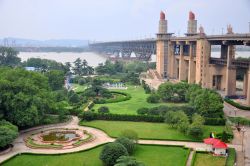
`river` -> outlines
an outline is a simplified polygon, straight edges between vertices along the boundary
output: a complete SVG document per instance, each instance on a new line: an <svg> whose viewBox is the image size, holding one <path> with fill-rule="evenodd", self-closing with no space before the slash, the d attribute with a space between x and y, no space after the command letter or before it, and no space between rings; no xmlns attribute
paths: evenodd
<svg viewBox="0 0 250 166"><path fill-rule="evenodd" d="M106 58L102 56L92 52L84 52L80 53L70 52L64 52L60 53L54 52L20 52L18 56L19 57L23 60L21 61L25 61L29 58L37 58L54 60L62 63L69 62L74 62L77 58L86 59L89 65L95 67L100 63L102 63L106 61ZM236 58L239 57L246 57L244 58L250 57L250 51L244 51L240 52L236 52ZM212 57L217 57L217 59L220 55L220 52L212 52ZM156 57L154 54L151 61L154 62L156 61Z"/></svg>
<svg viewBox="0 0 250 166"><path fill-rule="evenodd" d="M90 66L96 67L100 63L102 63L106 61L106 58L102 56L92 52L84 52L80 53L70 52L63 52L59 53L55 52L20 52L18 55L18 57L20 57L22 61L25 61L30 58L37 58L54 60L58 62L64 63L67 62L73 62L78 58L83 59L81 60L86 59L86 60Z"/></svg>

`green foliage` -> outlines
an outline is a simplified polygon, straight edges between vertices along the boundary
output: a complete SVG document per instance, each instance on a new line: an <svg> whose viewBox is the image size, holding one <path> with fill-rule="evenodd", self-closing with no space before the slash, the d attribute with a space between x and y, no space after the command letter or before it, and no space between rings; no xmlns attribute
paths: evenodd
<svg viewBox="0 0 250 166"><path fill-rule="evenodd" d="M48 81L50 86L52 90L58 90L62 89L62 88L64 84L64 75L63 71L55 70L51 70L49 71L45 74L48 78Z"/></svg>
<svg viewBox="0 0 250 166"><path fill-rule="evenodd" d="M230 121L236 124L245 125L250 126L250 120L242 117L229 117Z"/></svg>
<svg viewBox="0 0 250 166"><path fill-rule="evenodd" d="M1 66L5 66L14 67L19 65L21 61L21 58L17 57L18 52L12 48L10 47L0 47L0 64Z"/></svg>
<svg viewBox="0 0 250 166"><path fill-rule="evenodd" d="M103 113L109 113L109 108L105 106L101 106L103 107L98 108L98 112L101 113L105 114Z"/></svg>
<svg viewBox="0 0 250 166"><path fill-rule="evenodd" d="M219 114L219 117L223 116L223 102L221 96L213 91L206 89L204 89L202 93L195 97L194 105L198 113L206 117L216 118Z"/></svg>
<svg viewBox="0 0 250 166"><path fill-rule="evenodd" d="M142 107L144 108L140 108L137 110L137 114L141 115L145 115L148 114L149 110L148 108Z"/></svg>
<svg viewBox="0 0 250 166"><path fill-rule="evenodd" d="M151 89L150 88L143 79L142 81L142 86L144 89L146 94L150 94L151 93Z"/></svg>
<svg viewBox="0 0 250 166"><path fill-rule="evenodd" d="M205 121L203 117L197 114L194 114L192 117L192 123L189 127L188 130L188 134L193 137L197 138L201 138L203 135L203 130Z"/></svg>
<svg viewBox="0 0 250 166"><path fill-rule="evenodd" d="M141 122L139 121L148 122L164 122L164 118L159 116L155 116L141 115L133 115L115 114L105 114L95 113L91 112L91 111L83 112L80 116L82 119L83 120L88 120L86 121L93 120L106 120L111 121L109 120L120 121L130 121ZM91 118L90 119L88 115L86 115L87 113L88 112L89 112L93 113L91 114Z"/></svg>
<svg viewBox="0 0 250 166"><path fill-rule="evenodd" d="M91 111L84 111L84 112L80 114L80 116L82 119L83 120L90 121L95 119L95 113L94 113Z"/></svg>
<svg viewBox="0 0 250 166"><path fill-rule="evenodd" d="M80 78L78 81L79 86L80 85L84 85L86 82L87 81L83 78Z"/></svg>
<svg viewBox="0 0 250 166"><path fill-rule="evenodd" d="M105 145L102 150L99 157L103 162L106 166L110 166L115 165L116 162L119 157L124 156L128 156L128 153L126 149L122 144L118 143L109 143Z"/></svg>
<svg viewBox="0 0 250 166"><path fill-rule="evenodd" d="M66 66L65 66L61 63L57 62L53 60L44 59L36 58L30 58L22 64L24 65L22 66L29 67L35 67L37 70L42 72L43 73L44 73L51 70L59 70L64 72L64 73L68 72L68 70Z"/></svg>
<svg viewBox="0 0 250 166"><path fill-rule="evenodd" d="M168 82L167 83L161 84L159 87L157 92L162 100L168 102L183 102L185 101L185 97L188 90L189 85L187 83L183 82L182 82L175 84Z"/></svg>
<svg viewBox="0 0 250 166"><path fill-rule="evenodd" d="M186 114L182 111L172 112L174 111L170 111L166 113L165 118L165 122L171 126L171 127L176 128L182 132L186 133L185 132L187 131L189 123L189 120Z"/></svg>
<svg viewBox="0 0 250 166"><path fill-rule="evenodd" d="M74 93L73 93L68 97L70 98L68 98L70 103L75 104L80 102L80 98L78 94Z"/></svg>
<svg viewBox="0 0 250 166"><path fill-rule="evenodd" d="M117 164L113 165L116 166L144 166L144 164L135 160L137 159L135 157L127 156L122 156L117 159Z"/></svg>
<svg viewBox="0 0 250 166"><path fill-rule="evenodd" d="M115 142L118 143L122 144L126 149L129 155L133 154L134 150L135 152L136 146L136 142L135 142L132 140L126 137L120 137L116 139Z"/></svg>
<svg viewBox="0 0 250 166"><path fill-rule="evenodd" d="M236 162L236 150L233 148L229 148L228 151L228 156L226 162L226 166L234 166Z"/></svg>
<svg viewBox="0 0 250 166"><path fill-rule="evenodd" d="M5 121L6 120L1 120L0 123L0 149L3 148L9 144L13 142L13 140L17 138L18 134L18 128L14 125L9 122Z"/></svg>
<svg viewBox="0 0 250 166"><path fill-rule="evenodd" d="M120 135L120 137L124 137L129 139L133 141L135 143L137 143L139 138L137 133L135 131L131 130L123 130Z"/></svg>
<svg viewBox="0 0 250 166"><path fill-rule="evenodd" d="M83 61L79 58L78 58L72 63L74 63L74 67L73 68L74 74L80 76L85 75L89 75L94 74L94 68L90 66L88 66L88 62L84 59Z"/></svg>
<svg viewBox="0 0 250 166"><path fill-rule="evenodd" d="M232 140L234 136L233 133L230 133L226 131L224 131L221 133L216 134L216 138L220 139L224 142L230 142L230 140Z"/></svg>
<svg viewBox="0 0 250 166"><path fill-rule="evenodd" d="M151 94L147 99L147 102L152 103L159 103L160 98L159 95L155 94Z"/></svg>
<svg viewBox="0 0 250 166"><path fill-rule="evenodd" d="M128 73L122 78L121 79L122 82L127 82L134 85L140 85L139 74L134 72L130 72Z"/></svg>

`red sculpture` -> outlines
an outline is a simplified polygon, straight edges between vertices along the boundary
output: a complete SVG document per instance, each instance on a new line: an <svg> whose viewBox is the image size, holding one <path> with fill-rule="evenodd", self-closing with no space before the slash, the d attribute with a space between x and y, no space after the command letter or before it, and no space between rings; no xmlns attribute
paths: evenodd
<svg viewBox="0 0 250 166"><path fill-rule="evenodd" d="M162 10L160 13L160 20L165 20L165 14Z"/></svg>
<svg viewBox="0 0 250 166"><path fill-rule="evenodd" d="M189 20L195 20L195 15L191 10L189 13Z"/></svg>

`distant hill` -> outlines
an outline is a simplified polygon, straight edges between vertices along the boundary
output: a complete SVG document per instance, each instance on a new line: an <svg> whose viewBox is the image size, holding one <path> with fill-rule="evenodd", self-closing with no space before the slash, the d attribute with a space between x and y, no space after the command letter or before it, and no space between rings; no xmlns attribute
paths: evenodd
<svg viewBox="0 0 250 166"><path fill-rule="evenodd" d="M23 38L13 38L9 37L9 38L0 39L0 45L4 46L17 47L84 47L88 46L88 40L84 40L66 39L59 39L43 40L21 39Z"/></svg>

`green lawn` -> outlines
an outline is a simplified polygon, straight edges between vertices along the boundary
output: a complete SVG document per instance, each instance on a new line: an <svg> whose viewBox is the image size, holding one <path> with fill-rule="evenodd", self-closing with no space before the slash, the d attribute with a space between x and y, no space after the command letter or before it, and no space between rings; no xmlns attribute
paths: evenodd
<svg viewBox="0 0 250 166"><path fill-rule="evenodd" d="M90 150L71 154L57 155L40 155L24 154L17 156L3 164L3 166L103 166L99 158L99 154L102 148L102 146ZM184 166L186 161L185 161L188 154L188 150L181 147L160 146L146 145L139 145L134 155L138 161L142 162L149 166Z"/></svg>
<svg viewBox="0 0 250 166"><path fill-rule="evenodd" d="M194 140L193 138L182 133L175 129L169 127L167 124L163 123L157 123L141 122L137 122L117 121L109 121L95 120L97 121L86 122L82 122L79 124L93 127L98 128L106 132L109 136L114 137L118 137L120 134L122 130L127 130L125 129L133 130L138 133L138 137L145 139L156 139L177 140L185 140L189 141ZM205 126L203 138L208 137L209 137L209 133L212 132L218 133L223 131L224 127L225 126Z"/></svg>
<svg viewBox="0 0 250 166"><path fill-rule="evenodd" d="M146 94L144 90L141 86L128 86L128 89L126 90L113 90L123 92L130 94L132 98L130 100L122 102L115 103L101 104L97 104L92 108L96 110L101 106L105 106L109 107L110 111L110 113L121 114L137 114L136 110L142 107L146 107L150 108L155 107L162 105L166 105L170 106L175 105L182 105L184 104L168 103L158 103L154 104L152 103L148 103L146 100L149 95L150 94Z"/></svg>
<svg viewBox="0 0 250 166"><path fill-rule="evenodd" d="M226 163L226 157L213 156L212 154L198 153L196 153L196 156L194 166L224 166Z"/></svg>
<svg viewBox="0 0 250 166"><path fill-rule="evenodd" d="M87 85L86 85L72 84L73 88L73 89L76 93L80 92L84 92L85 90L86 88L87 90Z"/></svg>

